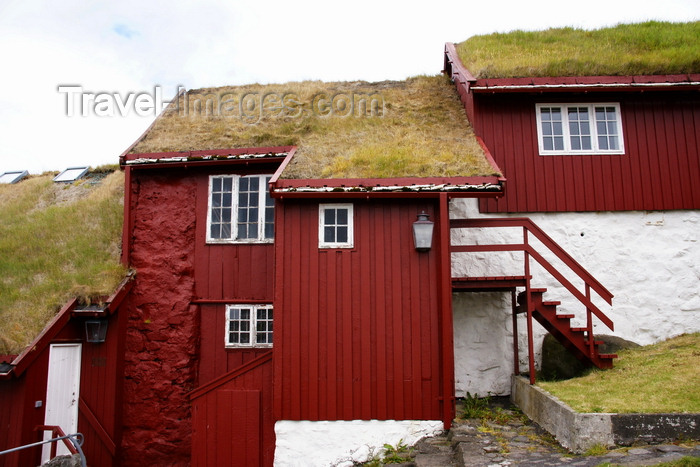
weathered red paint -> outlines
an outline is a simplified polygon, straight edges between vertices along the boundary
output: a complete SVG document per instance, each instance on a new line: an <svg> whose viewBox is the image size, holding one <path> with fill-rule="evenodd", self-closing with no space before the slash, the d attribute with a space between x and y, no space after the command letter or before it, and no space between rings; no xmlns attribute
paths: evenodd
<svg viewBox="0 0 700 467"><path fill-rule="evenodd" d="M129 263L138 273L128 301L128 317L125 355L124 408L124 430L121 448L125 465L152 464L189 465L191 430L189 405L186 395L196 384L196 361L199 324L197 307L190 304L194 291L194 270L195 206L193 201L196 191L196 181L172 173L145 177L137 175L133 176L131 211L134 219Z"/></svg>

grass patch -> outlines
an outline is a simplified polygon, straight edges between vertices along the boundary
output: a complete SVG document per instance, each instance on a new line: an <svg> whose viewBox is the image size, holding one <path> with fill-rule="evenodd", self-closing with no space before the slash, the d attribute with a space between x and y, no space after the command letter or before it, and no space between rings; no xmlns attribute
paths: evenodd
<svg viewBox="0 0 700 467"><path fill-rule="evenodd" d="M492 412L489 406L490 396L480 397L476 394L472 395L471 393L467 392L463 402L462 409L460 417L464 419L484 419Z"/></svg>
<svg viewBox="0 0 700 467"><path fill-rule="evenodd" d="M398 443L395 447L389 444L384 444L384 456L382 460L383 464L398 464L406 462L410 456L412 448L404 444L402 439Z"/></svg>
<svg viewBox="0 0 700 467"><path fill-rule="evenodd" d="M124 177L120 171L106 175L98 185L84 179L71 184L52 183L53 174L32 177L14 185L0 185L0 354L20 352L43 328L56 312L70 297L109 294L118 284L125 272L119 261L123 208Z"/></svg>
<svg viewBox="0 0 700 467"><path fill-rule="evenodd" d="M298 147L294 160L283 173L282 178L375 178L443 176L481 176L498 175L488 163L467 119L454 87L445 75L413 77L401 82L346 82L328 83L311 81L271 85L253 85L195 90L180 98L178 104L165 111L150 131L131 151L137 153L294 145Z"/></svg>
<svg viewBox="0 0 700 467"><path fill-rule="evenodd" d="M598 443L597 443L587 449L583 454L585 456L599 456L607 454L609 450L608 449L605 445Z"/></svg>
<svg viewBox="0 0 700 467"><path fill-rule="evenodd" d="M463 65L477 78L487 78L569 76L677 74L698 73L700 68L700 22L678 23L650 21L642 23L618 25L614 27L591 30L568 28L549 29L544 31L517 31L471 37L455 46Z"/></svg>
<svg viewBox="0 0 700 467"><path fill-rule="evenodd" d="M638 413L700 413L700 393L697 389L697 383L700 379L700 333L682 335L653 345L620 351L613 370L594 370L582 377L556 382L539 382L538 385L560 399L579 412Z"/></svg>

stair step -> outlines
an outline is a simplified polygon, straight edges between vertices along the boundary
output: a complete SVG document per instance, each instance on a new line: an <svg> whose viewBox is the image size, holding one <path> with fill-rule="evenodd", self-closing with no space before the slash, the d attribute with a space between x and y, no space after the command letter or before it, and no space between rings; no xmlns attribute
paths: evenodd
<svg viewBox="0 0 700 467"><path fill-rule="evenodd" d="M530 289L531 293L544 293L548 290L545 288L532 288Z"/></svg>
<svg viewBox="0 0 700 467"><path fill-rule="evenodd" d="M573 314L557 314L556 317L562 319L572 319L576 316Z"/></svg>
<svg viewBox="0 0 700 467"><path fill-rule="evenodd" d="M584 327L571 327L570 330L574 332L584 332L588 331L588 329Z"/></svg>
<svg viewBox="0 0 700 467"><path fill-rule="evenodd" d="M546 306L557 306L561 305L561 302L559 301L543 301L542 304Z"/></svg>

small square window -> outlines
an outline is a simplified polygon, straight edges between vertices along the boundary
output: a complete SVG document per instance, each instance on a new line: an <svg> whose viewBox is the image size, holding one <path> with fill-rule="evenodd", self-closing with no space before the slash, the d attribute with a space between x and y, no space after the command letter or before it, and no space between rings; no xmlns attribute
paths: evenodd
<svg viewBox="0 0 700 467"><path fill-rule="evenodd" d="M273 310L272 305L228 305L226 309L226 338L225 343L226 347L234 348L245 347L271 347L273 342Z"/></svg>
<svg viewBox="0 0 700 467"><path fill-rule="evenodd" d="M319 248L353 248L354 244L353 237L353 204L321 204L319 207Z"/></svg>

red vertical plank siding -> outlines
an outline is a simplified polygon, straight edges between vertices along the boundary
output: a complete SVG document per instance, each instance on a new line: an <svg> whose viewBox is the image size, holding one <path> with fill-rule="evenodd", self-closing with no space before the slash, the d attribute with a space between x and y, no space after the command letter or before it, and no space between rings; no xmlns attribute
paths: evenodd
<svg viewBox="0 0 700 467"><path fill-rule="evenodd" d="M369 273L373 252L368 255L364 255L356 263L356 267L352 270L353 277L360 277L360 286L358 291L359 299L359 319L353 332L360 336L359 352L355 352L355 357L358 364L357 375L361 381L359 407L362 414L359 418L367 420L371 417L373 400L372 393L375 388L372 382L376 380L376 368L371 349L372 341L377 338L373 323L371 310L373 296L371 278ZM374 219L374 213L369 211L365 224L356 232L361 245L367 245L371 253L372 251L372 238L370 234L370 229ZM370 332L361 332L365 328ZM375 379L373 381L373 367Z"/></svg>
<svg viewBox="0 0 700 467"><path fill-rule="evenodd" d="M388 419L388 407L391 400L388 389L385 384L385 379L389 374L389 367L388 363L391 337L387 327L386 319L384 313L379 311L388 308L388 296L381 287L372 287L371 290L375 297L373 312L373 323L376 327L376 333L370 335L373 340L372 347L376 356L377 368L374 378L376 399L377 403L372 409L378 419ZM368 215L372 220L372 224L369 229L372 234L373 244L372 242L371 269L376 275L372 278L372 284L380 277L385 277L386 273L384 258L387 250L381 240L382 228L387 224L382 222L385 217L386 207L379 206ZM386 339L386 344L382 346L382 339Z"/></svg>
<svg viewBox="0 0 700 467"><path fill-rule="evenodd" d="M23 425L23 412L25 405L34 402L25 400L25 386L26 378L22 377L8 381L0 381L0 400L3 401L3 410L0 410L0 450L5 450L17 447L25 443L22 441ZM0 456L0 466L3 467L22 465L19 461L20 457L20 452Z"/></svg>
<svg viewBox="0 0 700 467"><path fill-rule="evenodd" d="M278 275L276 308L275 351L276 416L280 419L299 420L406 419L440 419L439 390L440 368L434 350L439 344L438 317L437 288L435 252L419 253L413 248L412 225L418 212L425 210L435 219L435 206L429 202L395 201L354 201L354 249L318 249L318 202L285 200L284 218L283 245L277 249L277 268L287 271L303 263L306 269L297 279L287 274Z"/></svg>
<svg viewBox="0 0 700 467"><path fill-rule="evenodd" d="M202 171L193 171L182 176L190 177L196 181L196 216L194 270L196 299L202 300L239 301L252 300L273 302L273 279L274 244L206 244L206 221L208 206L209 173ZM203 385L221 375L236 368L257 357L269 349L225 349L225 303L209 304L200 304L201 316L201 336L198 384Z"/></svg>
<svg viewBox="0 0 700 467"><path fill-rule="evenodd" d="M405 419L405 412L403 387L404 375L403 366L404 354L403 350L405 337L410 340L410 336L404 336L402 327L403 321L406 317L402 312L408 308L404 307L402 290L408 292L410 285L402 282L402 271L400 257L402 253L399 228L401 223L398 217L398 206L392 205L389 222L391 227L391 238L396 239L390 243L391 258L390 263L395 269L392 275L391 292L394 302L390 313L391 325L393 329L394 338L389 344L393 348L394 388L393 394L394 410L397 419Z"/></svg>
<svg viewBox="0 0 700 467"><path fill-rule="evenodd" d="M485 212L590 211L694 209L700 208L700 184L696 182L700 173L700 152L697 136L700 131L700 99L696 93L647 91L643 93L559 94L542 95L526 94L481 94L474 96L476 117L475 130L483 139L508 181L505 197L499 200L485 199L480 201L480 209ZM535 104L546 102L620 102L625 150L623 155L580 155L538 156Z"/></svg>
<svg viewBox="0 0 700 467"><path fill-rule="evenodd" d="M193 411L193 427L194 439L192 451L192 466L246 466L251 465L272 466L275 442L273 413L271 409L273 396L272 385L272 361L266 360L232 379L199 395L192 401Z"/></svg>

